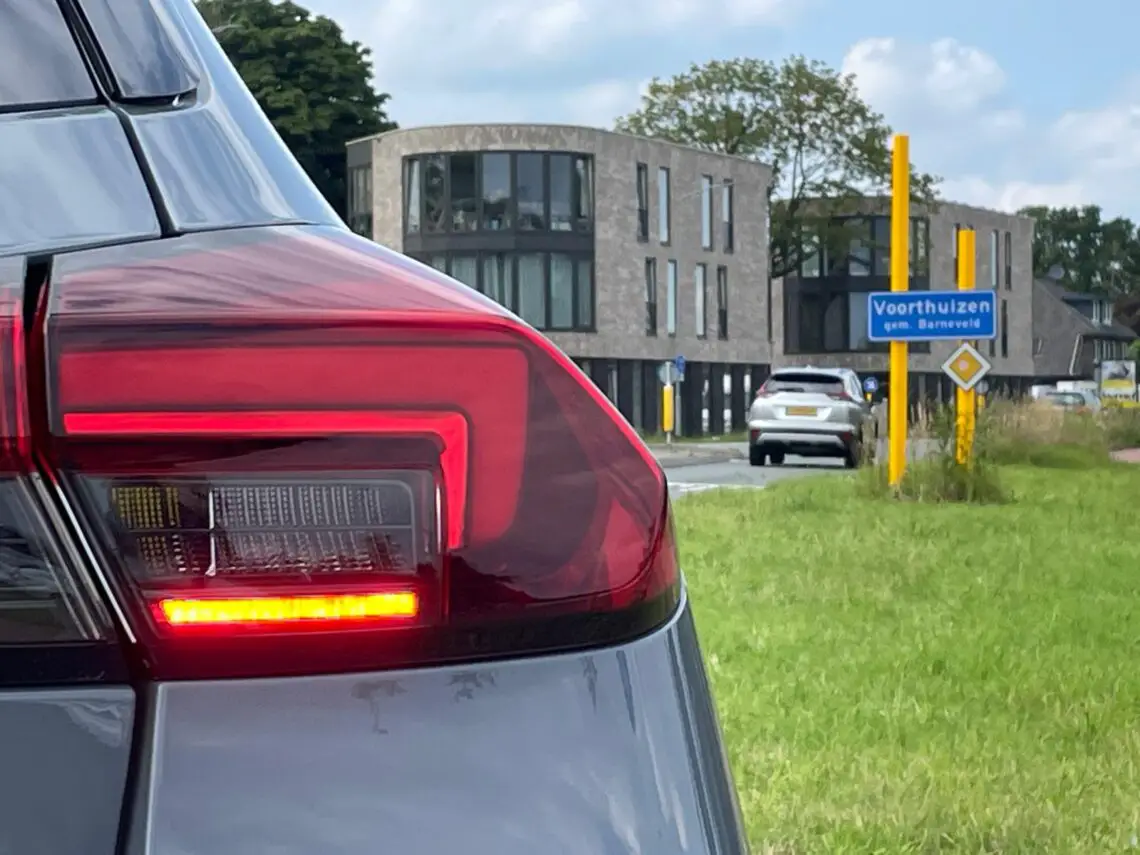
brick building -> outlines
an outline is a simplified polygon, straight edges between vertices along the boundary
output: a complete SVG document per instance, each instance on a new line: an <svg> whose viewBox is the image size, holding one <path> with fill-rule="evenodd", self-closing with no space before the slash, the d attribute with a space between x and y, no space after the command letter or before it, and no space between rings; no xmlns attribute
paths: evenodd
<svg viewBox="0 0 1140 855"><path fill-rule="evenodd" d="M682 354L689 365L678 403L678 418L685 432L699 432L706 409L709 430L723 430L725 409L740 428L752 391L766 377L771 360L766 201L771 169L749 160L597 129L539 125L470 125L397 130L348 144L349 224L354 230L437 268L495 298L542 331L582 366L636 426L651 430L658 426L658 365Z"/></svg>

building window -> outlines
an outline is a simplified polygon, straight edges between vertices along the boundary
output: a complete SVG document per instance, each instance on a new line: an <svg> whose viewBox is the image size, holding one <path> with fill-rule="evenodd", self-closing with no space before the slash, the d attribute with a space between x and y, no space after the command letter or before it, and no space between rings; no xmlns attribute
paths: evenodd
<svg viewBox="0 0 1140 855"><path fill-rule="evenodd" d="M657 336L657 309L658 305L657 286L657 263L655 258L646 258L645 266L646 336Z"/></svg>
<svg viewBox="0 0 1140 855"><path fill-rule="evenodd" d="M546 215L546 197L544 155L540 153L522 153L517 156L516 195L520 228L524 230L545 230L547 226Z"/></svg>
<svg viewBox="0 0 1140 855"><path fill-rule="evenodd" d="M695 297L696 333L699 338L707 338L707 266L703 263L697 265L695 269Z"/></svg>
<svg viewBox="0 0 1140 855"><path fill-rule="evenodd" d="M990 282L992 290L997 290L999 286L999 231L994 229L991 233L990 248Z"/></svg>
<svg viewBox="0 0 1140 855"><path fill-rule="evenodd" d="M489 297L512 311L516 311L514 279L514 257L509 254L500 253L483 255L482 264L482 279L479 289Z"/></svg>
<svg viewBox="0 0 1140 855"><path fill-rule="evenodd" d="M722 189L722 227L725 252L732 252L734 248L734 185L731 179L725 179Z"/></svg>
<svg viewBox="0 0 1140 855"><path fill-rule="evenodd" d="M718 266L716 287L717 299L717 337L721 340L728 340L728 270L726 266Z"/></svg>
<svg viewBox="0 0 1140 855"><path fill-rule="evenodd" d="M536 328L543 328L547 326L547 287L545 258L541 253L522 254L518 258L518 313L521 318Z"/></svg>
<svg viewBox="0 0 1140 855"><path fill-rule="evenodd" d="M433 155L424 159L423 178L424 182L423 195L423 231L428 232L441 232L446 230L446 195L445 191L446 179L446 161L444 155Z"/></svg>
<svg viewBox="0 0 1140 855"><path fill-rule="evenodd" d="M669 260L667 264L667 285L666 330L668 335L675 336L677 331L677 261Z"/></svg>
<svg viewBox="0 0 1140 855"><path fill-rule="evenodd" d="M872 241L869 221L861 218L854 218L847 221L847 227L851 233L847 263L847 269L848 275L858 277L871 276L873 256Z"/></svg>
<svg viewBox="0 0 1140 855"><path fill-rule="evenodd" d="M405 234L497 232L510 230L590 233L593 228L594 197L593 180L593 161L590 156L567 153L517 152L435 154L407 159L405 169Z"/></svg>
<svg viewBox="0 0 1140 855"><path fill-rule="evenodd" d="M489 231L501 231L511 228L510 202L511 198L511 156L507 153L485 153L481 155L482 213L482 229Z"/></svg>
<svg viewBox="0 0 1140 855"><path fill-rule="evenodd" d="M802 254L800 268L801 278L818 278L822 275L821 242L819 234L813 229L809 227L804 227L803 234Z"/></svg>
<svg viewBox="0 0 1140 855"><path fill-rule="evenodd" d="M593 178L592 159L585 156L575 156L574 161L573 186L573 207L574 229L579 232L588 232L592 230L593 212Z"/></svg>
<svg viewBox="0 0 1140 855"><path fill-rule="evenodd" d="M959 249L960 235L962 228L960 223L955 223L953 229L953 281L956 286L959 285Z"/></svg>
<svg viewBox="0 0 1140 855"><path fill-rule="evenodd" d="M1012 237L1010 232L1004 233L1004 277L1006 289L1011 291L1012 287Z"/></svg>
<svg viewBox="0 0 1140 855"><path fill-rule="evenodd" d="M649 235L649 221L648 198L649 191L648 182L648 165L639 162L636 167L637 197L638 227L637 232L638 240L647 242Z"/></svg>
<svg viewBox="0 0 1140 855"><path fill-rule="evenodd" d="M1008 330L1008 316L1007 301L1003 299L1000 306L1000 326L1001 356L1008 359L1009 353Z"/></svg>
<svg viewBox="0 0 1140 855"><path fill-rule="evenodd" d="M658 171L658 205L659 227L659 239L662 244L670 243L671 223L670 192L670 173L668 168L660 167Z"/></svg>
<svg viewBox="0 0 1140 855"><path fill-rule="evenodd" d="M713 177L704 174L701 178L701 231L702 249L713 250Z"/></svg>
<svg viewBox="0 0 1140 855"><path fill-rule="evenodd" d="M474 289L479 289L479 262L477 254L455 254L450 257L450 274L453 278Z"/></svg>
<svg viewBox="0 0 1140 855"><path fill-rule="evenodd" d="M595 320L595 291L592 259L582 253L534 253L453 251L412 256L428 263L467 285L480 291L540 330L593 332Z"/></svg>
<svg viewBox="0 0 1140 855"><path fill-rule="evenodd" d="M473 154L456 154L449 157L449 166L451 229L455 232L465 232L478 230L477 156Z"/></svg>
<svg viewBox="0 0 1140 855"><path fill-rule="evenodd" d="M352 231L372 240L372 170L370 165L355 167L349 170L347 192L347 223Z"/></svg>
<svg viewBox="0 0 1140 855"><path fill-rule="evenodd" d="M576 263L575 302L577 313L574 322L574 328L582 330L592 330L594 326L594 290L593 263L589 258L579 258Z"/></svg>
<svg viewBox="0 0 1140 855"><path fill-rule="evenodd" d="M573 161L569 155L555 154L549 157L550 177L550 228L554 231L571 231L574 227L574 218L575 200L573 172Z"/></svg>
<svg viewBox="0 0 1140 855"><path fill-rule="evenodd" d="M575 262L570 256L562 253L552 253L550 257L550 330L569 330L574 328L575 297L574 288Z"/></svg>
<svg viewBox="0 0 1140 855"><path fill-rule="evenodd" d="M404 181L405 232L410 233L419 233L421 226L421 198L422 185L421 162L418 158L412 158L405 161Z"/></svg>
<svg viewBox="0 0 1140 855"><path fill-rule="evenodd" d="M929 256L929 221L923 218L912 219L911 226L911 276L918 278L929 277L930 273Z"/></svg>

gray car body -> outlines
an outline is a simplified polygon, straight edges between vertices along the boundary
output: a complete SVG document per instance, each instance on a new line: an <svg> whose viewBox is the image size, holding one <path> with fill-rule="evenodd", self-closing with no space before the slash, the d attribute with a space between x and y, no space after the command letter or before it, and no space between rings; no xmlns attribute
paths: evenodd
<svg viewBox="0 0 1140 855"><path fill-rule="evenodd" d="M0 855L356 855L364 852L607 855L626 853L736 855L748 849L688 602L683 603L665 624L627 645L555 655L402 671L261 679L131 684L116 657L72 686L0 673ZM91 247L158 240L197 231L291 224L343 227L281 142L187 0L63 0L60 9L85 14L122 92L86 99L81 80L73 103L38 103L0 113L0 277L13 282L36 259L80 264ZM30 0L30 6L4 6L0 40L0 109L8 82L75 67L75 47L46 0ZM192 83L195 97L156 107L164 95Z"/></svg>

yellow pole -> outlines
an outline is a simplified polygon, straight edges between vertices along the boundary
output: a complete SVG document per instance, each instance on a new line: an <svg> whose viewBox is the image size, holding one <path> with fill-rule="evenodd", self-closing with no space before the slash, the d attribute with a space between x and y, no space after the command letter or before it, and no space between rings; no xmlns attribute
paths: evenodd
<svg viewBox="0 0 1140 855"><path fill-rule="evenodd" d="M970 461L976 424L976 415L978 403L976 392L972 390L967 392L959 388L956 391L956 423L957 427L956 458L959 465L967 465ZM975 290L976 284L976 232L971 229L960 230L958 236L958 290L963 291Z"/></svg>
<svg viewBox="0 0 1140 855"><path fill-rule="evenodd" d="M890 267L890 287L892 292L909 290L910 234L909 195L909 138L905 135L895 135L893 150ZM891 341L889 366L888 457L888 475L890 484L895 487L901 482L906 462L906 443L908 423L908 344L901 341Z"/></svg>
<svg viewBox="0 0 1140 855"><path fill-rule="evenodd" d="M664 384L662 391L662 421L663 431L666 436L667 443L671 443L674 429L674 388L672 384Z"/></svg>

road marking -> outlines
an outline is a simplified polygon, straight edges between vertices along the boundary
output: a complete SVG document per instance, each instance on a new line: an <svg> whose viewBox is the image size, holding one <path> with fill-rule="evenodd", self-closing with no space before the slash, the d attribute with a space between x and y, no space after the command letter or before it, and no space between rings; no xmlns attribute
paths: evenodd
<svg viewBox="0 0 1140 855"><path fill-rule="evenodd" d="M758 484L747 485L743 484L718 484L683 482L669 482L670 488L674 489L681 495L719 489L763 489L766 485Z"/></svg>

